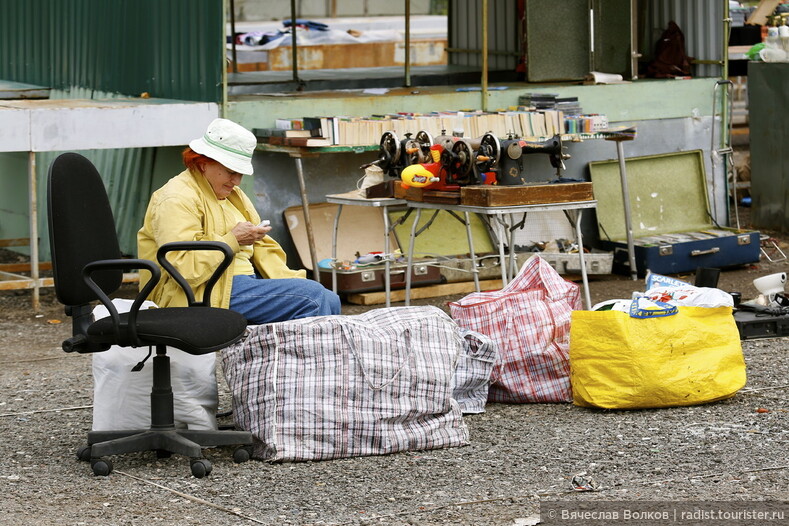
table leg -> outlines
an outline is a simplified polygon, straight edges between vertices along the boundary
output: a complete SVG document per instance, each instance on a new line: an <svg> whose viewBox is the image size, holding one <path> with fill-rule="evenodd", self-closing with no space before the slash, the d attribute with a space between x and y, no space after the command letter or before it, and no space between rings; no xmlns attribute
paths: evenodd
<svg viewBox="0 0 789 526"><path fill-rule="evenodd" d="M416 234L416 229L421 217L421 208L416 208L416 215L413 221L410 234L410 239L408 252L405 285L405 306L410 306L410 301L411 277L413 265L413 256Z"/></svg>
<svg viewBox="0 0 789 526"><path fill-rule="evenodd" d="M509 275L514 277L517 273L518 269L516 263L516 256L514 240L514 233L516 226L513 214L508 214L509 219L507 224L508 236L508 255ZM524 215L524 221L525 219L525 213Z"/></svg>
<svg viewBox="0 0 789 526"><path fill-rule="evenodd" d="M335 216L332 240L332 290L335 294L338 293L337 276L336 266L337 260L337 240L340 216L343 206L342 204L338 204Z"/></svg>
<svg viewBox="0 0 789 526"><path fill-rule="evenodd" d="M637 280L637 271L635 255L630 203L630 199L626 171L625 160L622 141L616 141L618 161L620 173L621 185L627 241L627 246L630 270L632 280Z"/></svg>
<svg viewBox="0 0 789 526"><path fill-rule="evenodd" d="M320 271L318 264L313 232L309 209L309 201L307 195L302 160L300 157L294 157L296 167L297 177L299 185L308 244L313 268L313 280L320 282Z"/></svg>
<svg viewBox="0 0 789 526"><path fill-rule="evenodd" d="M508 261L504 251L504 237L506 233L505 224L504 220L499 215L495 215L495 220L499 249L499 257L502 279L502 287L506 286L508 282Z"/></svg>
<svg viewBox="0 0 789 526"><path fill-rule="evenodd" d="M387 206L383 206L382 209L384 224L384 251L385 273L384 277L385 285L385 298L386 302L385 304L387 308L391 306L391 290L390 267L391 266L390 259L390 241L389 237L390 229L390 223L387 208Z"/></svg>
<svg viewBox="0 0 789 526"><path fill-rule="evenodd" d="M469 250L472 266L473 278L476 292L480 292L479 271L473 243L473 238L471 228L470 216L469 212L464 212L464 216Z"/></svg>
<svg viewBox="0 0 789 526"><path fill-rule="evenodd" d="M28 165L29 175L29 221L30 255L30 275L33 283L32 298L32 308L35 313L40 312L40 299L39 260L38 210L36 168L36 153L31 151L29 154L29 161Z"/></svg>
<svg viewBox="0 0 789 526"><path fill-rule="evenodd" d="M591 311L591 300L588 282L587 270L586 269L581 226L582 213L582 209L575 210L565 210L564 212L568 219L572 223L576 233L576 241L579 251L579 260L581 268L581 273L586 309Z"/></svg>

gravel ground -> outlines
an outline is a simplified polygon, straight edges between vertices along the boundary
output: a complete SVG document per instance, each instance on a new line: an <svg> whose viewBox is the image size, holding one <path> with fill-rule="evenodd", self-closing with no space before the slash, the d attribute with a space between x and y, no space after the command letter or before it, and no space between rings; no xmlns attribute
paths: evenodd
<svg viewBox="0 0 789 526"><path fill-rule="evenodd" d="M748 385L732 399L707 405L656 410L606 411L580 408L570 404L488 405L485 414L465 416L471 439L466 447L319 462L277 464L255 461L234 465L229 448L207 451L215 471L203 480L191 476L187 460L176 456L160 460L150 453L115 457L115 471L108 477L94 477L88 464L77 460L74 454L91 426L92 382L90 356L64 354L58 347L71 328L51 290L44 290L39 314L31 312L29 292L0 292L0 428L3 439L0 443L0 524L80 525L313 524L455 524L536 525L541 505L555 501L788 501L789 437L785 388L789 386L789 357L783 337L742 342L748 369ZM765 263L723 272L719 287L753 298L752 278L786 269L785 263ZM643 282L609 275L591 280L592 301L628 297L633 290L643 290ZM574 491L571 481L577 475L593 482L594 491ZM229 396L220 372L220 410L230 408ZM413 302L443 306L455 296ZM370 307L344 305L344 313L354 314Z"/></svg>

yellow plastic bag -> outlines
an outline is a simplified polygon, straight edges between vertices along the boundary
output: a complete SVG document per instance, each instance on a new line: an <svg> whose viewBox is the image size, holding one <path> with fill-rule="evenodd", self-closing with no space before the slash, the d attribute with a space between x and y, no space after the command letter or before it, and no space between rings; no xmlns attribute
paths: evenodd
<svg viewBox="0 0 789 526"><path fill-rule="evenodd" d="M730 307L707 308L703 307L679 307L677 315L639 320L619 311L576 311L572 313L570 332L570 375L574 405L614 409L629 409L695 405L731 397L746 384L746 371L739 334Z"/></svg>

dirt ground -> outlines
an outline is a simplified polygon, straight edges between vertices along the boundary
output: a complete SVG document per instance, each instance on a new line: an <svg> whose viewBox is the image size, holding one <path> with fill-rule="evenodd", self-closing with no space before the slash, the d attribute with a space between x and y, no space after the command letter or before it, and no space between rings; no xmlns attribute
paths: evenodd
<svg viewBox="0 0 789 526"><path fill-rule="evenodd" d="M522 526L547 522L546 510L552 506L630 502L649 503L734 501L761 509L769 504L789 502L789 438L786 394L789 359L783 337L742 342L749 374L747 386L731 399L706 405L655 410L607 411L585 409L569 404L488 404L485 413L464 417L472 436L468 447L296 464L272 464L256 460L236 465L223 447L208 453L215 467L211 476L195 480L184 458L157 459L153 454L132 454L114 459L115 471L108 477L94 477L88 465L73 456L90 428L93 398L90 357L62 353L59 343L71 333L69 323L50 289L41 294L41 312L32 312L30 292L0 292L0 489L0 524L86 525L321 524L482 524ZM757 295L751 281L758 276L787 270L789 262L764 262L722 271L718 288L740 292L746 300ZM626 297L645 286L624 276L594 276L590 282L592 302ZM219 371L220 410L229 408L229 394ZM413 301L443 307L458 296ZM369 308L345 304L343 313L352 314ZM585 492L574 489L573 479L588 482ZM739 521L730 524L779 524L767 521ZM665 522L630 522L626 524L660 524ZM776 237L785 251L788 244ZM692 281L693 275L677 276Z"/></svg>

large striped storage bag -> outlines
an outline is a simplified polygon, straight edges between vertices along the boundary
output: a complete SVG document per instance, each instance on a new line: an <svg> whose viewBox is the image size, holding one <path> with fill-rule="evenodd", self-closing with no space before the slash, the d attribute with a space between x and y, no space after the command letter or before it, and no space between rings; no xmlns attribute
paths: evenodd
<svg viewBox="0 0 789 526"><path fill-rule="evenodd" d="M315 317L250 327L244 340L222 351L223 372L232 393L235 424L256 436L253 457L273 461L302 461L385 454L408 450L424 450L466 445L469 437L460 406L453 396L456 367L464 350L464 339L457 325L445 312L435 307L392 307L373 310L360 315Z"/></svg>

